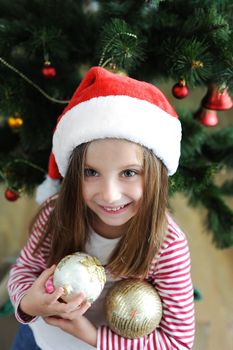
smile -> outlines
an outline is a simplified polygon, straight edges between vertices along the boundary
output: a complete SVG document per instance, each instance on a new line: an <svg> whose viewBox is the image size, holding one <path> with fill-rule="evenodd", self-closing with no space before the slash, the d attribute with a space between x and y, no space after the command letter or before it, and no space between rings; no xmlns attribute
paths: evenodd
<svg viewBox="0 0 233 350"><path fill-rule="evenodd" d="M100 206L105 212L110 213L114 213L112 214L119 213L120 213L124 211L131 203L129 203L116 207L112 207Z"/></svg>

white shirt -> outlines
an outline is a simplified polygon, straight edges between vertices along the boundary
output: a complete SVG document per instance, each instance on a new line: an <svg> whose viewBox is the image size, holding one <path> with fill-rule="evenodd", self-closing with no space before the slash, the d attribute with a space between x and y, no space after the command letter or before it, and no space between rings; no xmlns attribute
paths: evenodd
<svg viewBox="0 0 233 350"><path fill-rule="evenodd" d="M33 332L37 345L43 350L91 350L96 349L88 344L56 327L49 325L40 317L37 320L29 324ZM86 245L86 252L92 256L98 257L102 265L106 265L110 256L120 239L121 238L108 239L101 236L90 229L90 238ZM113 280L110 275L106 272L107 280L103 290L99 297L91 306L85 315L96 327L107 324L104 316L103 303L105 296L108 290L117 280Z"/></svg>

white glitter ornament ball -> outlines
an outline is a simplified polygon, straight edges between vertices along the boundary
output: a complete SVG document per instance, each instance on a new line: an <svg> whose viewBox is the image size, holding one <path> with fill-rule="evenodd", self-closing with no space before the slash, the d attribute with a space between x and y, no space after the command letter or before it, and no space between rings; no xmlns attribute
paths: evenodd
<svg viewBox="0 0 233 350"><path fill-rule="evenodd" d="M84 292L87 299L91 303L97 299L101 292L105 284L106 280L106 276L105 271L99 260L95 257L93 257L85 253L79 252L70 255L65 256L58 264L54 273L53 280L54 288L63 287L65 292L62 298L65 302L69 301L73 294L81 291Z"/></svg>

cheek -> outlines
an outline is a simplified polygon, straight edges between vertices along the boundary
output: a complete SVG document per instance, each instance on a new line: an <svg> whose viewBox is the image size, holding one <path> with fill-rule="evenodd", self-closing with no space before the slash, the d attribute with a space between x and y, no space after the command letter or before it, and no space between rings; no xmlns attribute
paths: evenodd
<svg viewBox="0 0 233 350"><path fill-rule="evenodd" d="M143 187L142 183L141 183L137 184L138 185L132 187L131 192L132 196L134 199L135 200L140 200L142 198L143 194Z"/></svg>
<svg viewBox="0 0 233 350"><path fill-rule="evenodd" d="M83 183L82 188L82 193L83 199L86 203L88 201L89 195L88 187Z"/></svg>
<svg viewBox="0 0 233 350"><path fill-rule="evenodd" d="M137 205L139 205L140 206L142 202L143 194L143 192L141 191L136 194L137 195L136 199Z"/></svg>
<svg viewBox="0 0 233 350"><path fill-rule="evenodd" d="M82 189L82 193L84 201L86 202L91 199L92 199L95 194L95 187L93 186L89 186L91 185L87 183L83 183Z"/></svg>
<svg viewBox="0 0 233 350"><path fill-rule="evenodd" d="M135 200L140 200L142 197L143 193L142 189L138 189L134 190L132 194Z"/></svg>

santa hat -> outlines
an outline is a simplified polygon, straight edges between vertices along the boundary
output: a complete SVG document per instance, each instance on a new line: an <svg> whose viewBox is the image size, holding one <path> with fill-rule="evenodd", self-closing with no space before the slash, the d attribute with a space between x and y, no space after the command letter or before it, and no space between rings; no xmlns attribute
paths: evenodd
<svg viewBox="0 0 233 350"><path fill-rule="evenodd" d="M48 175L46 179L39 187L37 191L37 201L41 202L51 195L58 191L59 179L65 176L69 162L70 156L75 147L83 143L98 139L111 138L127 139L140 144L152 150L157 157L160 158L167 168L169 176L174 174L178 166L180 152L181 130L181 125L176 113L166 98L160 90L151 84L113 73L100 67L92 67L85 76L65 109L59 118L53 136L53 146L49 161Z"/></svg>

